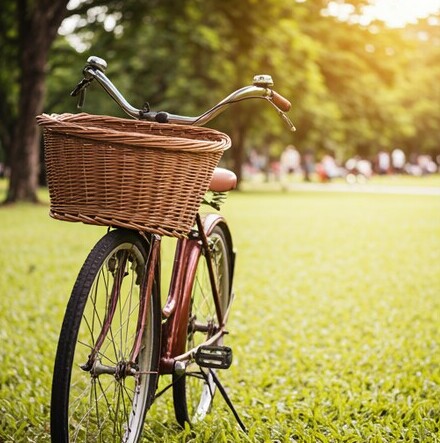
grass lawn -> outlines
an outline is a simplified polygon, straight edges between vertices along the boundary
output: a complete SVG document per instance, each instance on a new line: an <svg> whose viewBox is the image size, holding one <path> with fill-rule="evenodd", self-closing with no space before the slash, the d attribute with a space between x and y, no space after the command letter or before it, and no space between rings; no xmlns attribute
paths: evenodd
<svg viewBox="0 0 440 443"><path fill-rule="evenodd" d="M230 223L238 252L235 286L236 296L227 343L235 350L232 368L219 374L249 431L248 437L240 431L220 395L216 397L212 413L204 423L183 431L177 427L171 412L172 398L168 393L153 407L145 428L145 441L170 442L440 442L440 197L434 196L249 191L231 194L223 210ZM47 206L20 205L0 208L0 293L0 442L48 442L51 373L58 335L66 303L78 271L88 252L106 229L50 220ZM4 189L4 182L0 186L0 197Z"/></svg>
<svg viewBox="0 0 440 443"><path fill-rule="evenodd" d="M382 175L384 176L375 175L369 179L358 183L350 184L343 178L336 178L327 183L321 183L316 174L312 174L310 183L305 183L302 174L296 174L290 177L284 177L281 182L273 177L267 178L264 174L260 173L251 177L241 185L243 190L278 191L283 188L289 188L296 189L300 185L304 190L317 184L330 188L334 185L345 186L347 190L360 187L366 191L382 186L388 187L388 191L398 191L404 188L408 189L412 188L417 191L426 188L440 190L440 174L433 174L419 177L406 175Z"/></svg>

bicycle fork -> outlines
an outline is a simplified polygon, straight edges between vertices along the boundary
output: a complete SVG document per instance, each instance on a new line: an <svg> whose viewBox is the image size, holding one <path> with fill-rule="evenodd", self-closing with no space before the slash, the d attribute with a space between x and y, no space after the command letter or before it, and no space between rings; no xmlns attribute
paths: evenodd
<svg viewBox="0 0 440 443"><path fill-rule="evenodd" d="M110 329L113 318L120 294L120 290L121 282L124 277L125 265L128 258L126 253L121 257L114 283L113 284L109 305L100 333L86 363L80 366L85 371L89 371L92 377L97 377L102 374L107 374L114 375L116 379L122 379L128 376L135 376L137 373L136 362L141 349L141 341L143 336L150 307L150 295L153 289L154 279L158 276L157 268L160 258L160 248L161 238L158 234L151 235L149 254L140 298L140 307L136 330L136 335L129 359L118 362L118 364L114 366L103 365L98 357L101 348Z"/></svg>

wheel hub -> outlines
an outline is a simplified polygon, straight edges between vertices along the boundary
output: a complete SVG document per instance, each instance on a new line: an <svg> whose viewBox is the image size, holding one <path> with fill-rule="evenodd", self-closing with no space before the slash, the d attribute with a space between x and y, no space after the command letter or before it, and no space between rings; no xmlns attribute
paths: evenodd
<svg viewBox="0 0 440 443"><path fill-rule="evenodd" d="M110 366L102 364L100 360L96 358L90 370L88 367L90 366L84 365L80 367L87 372L89 369L90 375L94 378L96 378L103 374L113 375L117 381L124 379L128 376L133 376L137 373L137 369L133 365L132 363L122 360L114 366Z"/></svg>

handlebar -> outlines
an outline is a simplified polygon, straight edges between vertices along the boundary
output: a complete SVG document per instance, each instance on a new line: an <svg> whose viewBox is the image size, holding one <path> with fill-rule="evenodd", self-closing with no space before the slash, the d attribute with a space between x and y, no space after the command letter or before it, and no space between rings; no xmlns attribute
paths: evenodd
<svg viewBox="0 0 440 443"><path fill-rule="evenodd" d="M272 89L273 83L271 76L267 75L258 75L254 77L252 85L241 88L235 91L226 97L210 109L198 116L192 117L172 114L164 111L156 112L150 110L148 104L142 109L136 108L129 103L104 73L107 67L106 61L96 56L90 56L83 70L84 77L70 94L73 96L79 95L78 107L82 107L86 89L95 78L103 88L124 111L133 118L162 123L170 123L174 124L202 126L224 111L231 104L248 99L258 98L267 100L276 110L279 115L287 124L292 131L297 130L289 118L285 113L289 111L291 107L291 103L281 95Z"/></svg>

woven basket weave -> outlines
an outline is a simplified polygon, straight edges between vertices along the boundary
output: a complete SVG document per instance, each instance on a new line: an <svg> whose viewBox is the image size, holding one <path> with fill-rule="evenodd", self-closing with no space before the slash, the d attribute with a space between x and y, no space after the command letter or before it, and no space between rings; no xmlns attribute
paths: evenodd
<svg viewBox="0 0 440 443"><path fill-rule="evenodd" d="M213 173L225 149L230 147L229 136L215 130L199 127L154 123L81 113L82 114L40 115L36 119L43 128L47 177L51 206L50 215L58 220L79 221L90 224L122 227L176 237L184 237L193 226L196 215Z"/></svg>

